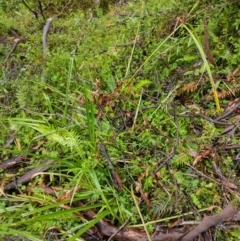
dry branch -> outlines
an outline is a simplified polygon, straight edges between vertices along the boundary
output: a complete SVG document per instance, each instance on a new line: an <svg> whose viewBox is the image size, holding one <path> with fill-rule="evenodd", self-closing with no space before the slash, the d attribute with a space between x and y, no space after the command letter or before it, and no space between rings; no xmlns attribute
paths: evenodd
<svg viewBox="0 0 240 241"><path fill-rule="evenodd" d="M203 232L207 231L210 227L215 226L222 223L223 222L229 220L227 219L232 219L234 215L238 213L238 210L235 209L232 204L228 204L222 211L221 213L212 216L208 216L204 217L200 224L194 229L187 234L187 235L183 237L182 241L191 241L198 236Z"/></svg>
<svg viewBox="0 0 240 241"><path fill-rule="evenodd" d="M145 232L141 231L137 230L139 229L124 227L126 228L119 229L119 227L113 225L106 221L102 220L100 220L96 225L99 231L100 235L106 237L111 237L115 233L114 240L125 241L148 241L148 238ZM165 232L160 232L154 235L152 238L153 241L176 241L184 235L188 230L185 228L180 228L178 229L169 229ZM96 213L90 210L89 210L84 213L86 217L88 220L92 220L96 215Z"/></svg>
<svg viewBox="0 0 240 241"><path fill-rule="evenodd" d="M22 42L24 42L27 40L23 38L14 38L13 42L13 46L11 50L6 57L3 63L3 66L6 66L8 60L14 52L19 44Z"/></svg>
<svg viewBox="0 0 240 241"><path fill-rule="evenodd" d="M17 184L24 184L30 181L31 179L40 174L44 171L48 170L51 166L52 167L53 160L48 160L39 165L40 167L33 169L27 172L22 176L18 178L15 182L12 182L8 184L4 187L4 191L8 191L12 189L15 189Z"/></svg>
<svg viewBox="0 0 240 241"><path fill-rule="evenodd" d="M47 51L47 38L49 30L50 30L51 24L53 20L53 18L48 18L47 22L44 27L43 30L42 40L43 46L43 55L45 55L46 57Z"/></svg>

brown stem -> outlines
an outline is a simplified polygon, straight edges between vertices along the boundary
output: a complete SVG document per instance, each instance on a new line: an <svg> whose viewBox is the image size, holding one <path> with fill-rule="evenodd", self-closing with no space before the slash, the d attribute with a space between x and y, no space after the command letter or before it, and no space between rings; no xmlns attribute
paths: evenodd
<svg viewBox="0 0 240 241"><path fill-rule="evenodd" d="M215 226L231 218L239 211L235 209L231 203L229 203L222 211L221 213L212 216L208 216L204 217L200 224L194 229L188 233L188 234L183 237L182 241L191 241L202 233L209 229L210 227Z"/></svg>

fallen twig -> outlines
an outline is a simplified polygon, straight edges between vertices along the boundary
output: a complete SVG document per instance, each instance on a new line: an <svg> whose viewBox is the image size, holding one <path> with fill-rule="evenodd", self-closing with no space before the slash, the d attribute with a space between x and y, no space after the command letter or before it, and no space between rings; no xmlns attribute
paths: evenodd
<svg viewBox="0 0 240 241"><path fill-rule="evenodd" d="M216 174L218 175L221 181L222 185L224 185L226 188L235 189L235 190L238 189L237 186L236 186L232 183L227 180L227 179L222 173L220 169L214 161L212 164Z"/></svg>
<svg viewBox="0 0 240 241"><path fill-rule="evenodd" d="M17 164L22 162L22 160L23 160L27 157L23 155L19 155L14 157L13 157L7 160L0 164L0 169L4 169L3 170L11 167L16 165Z"/></svg>
<svg viewBox="0 0 240 241"><path fill-rule="evenodd" d="M122 191L122 182L118 174L114 169L114 167L110 158L104 145L102 144L100 144L99 147L100 150L102 155L103 155L107 162L109 167L110 171L114 186L118 191Z"/></svg>
<svg viewBox="0 0 240 241"><path fill-rule="evenodd" d="M51 24L53 20L53 18L49 18L48 17L47 22L45 25L43 29L42 41L43 45L43 55L46 56L47 54L47 38L49 30L50 30Z"/></svg>
<svg viewBox="0 0 240 241"><path fill-rule="evenodd" d="M16 188L16 184L24 184L30 181L31 179L40 174L44 171L48 170L51 166L51 164L55 161L51 160L46 160L48 161L44 161L42 164L38 165L41 167L33 169L29 171L25 174L17 179L16 182L12 182L8 184L4 187L4 191L8 191Z"/></svg>
<svg viewBox="0 0 240 241"><path fill-rule="evenodd" d="M230 107L226 109L226 110L222 115L215 119L217 121L221 120L227 117L232 113L239 108L240 108L240 99L238 99L240 98L236 99L232 102Z"/></svg>
<svg viewBox="0 0 240 241"><path fill-rule="evenodd" d="M0 169L3 169L4 170L14 166L22 162L22 161L27 159L28 158L28 154L24 155L25 154L21 154L17 156L15 156L7 160L2 162L0 165ZM39 145L32 147L28 150L28 153L33 153L38 150L39 146L43 145L42 144L41 142ZM5 145L8 144L9 144L10 141L14 141L12 140L13 136L11 136L8 140Z"/></svg>
<svg viewBox="0 0 240 241"><path fill-rule="evenodd" d="M148 238L144 231L138 231L140 230L134 228L130 228L126 227L119 230L119 227L113 225L106 221L102 220L100 220L96 225L99 231L102 236L109 237L113 235L114 233L114 240L135 241L148 241ZM184 235L188 230L185 228L180 228L178 229L167 229L167 232L160 232L155 234L152 238L153 241L176 241ZM90 210L84 212L84 216L88 217L87 218L87 219L92 220L96 215L96 213Z"/></svg>
<svg viewBox="0 0 240 241"><path fill-rule="evenodd" d="M16 49L18 45L22 42L24 42L27 40L23 38L14 38L13 42L13 46L11 50L6 57L3 63L3 66L6 66L8 60L13 53Z"/></svg>
<svg viewBox="0 0 240 241"><path fill-rule="evenodd" d="M23 5L32 13L33 13L36 19L38 19L38 15L36 11L32 10L25 1L26 0L22 0Z"/></svg>
<svg viewBox="0 0 240 241"><path fill-rule="evenodd" d="M234 217L234 215L238 213L238 210L235 209L231 203L229 203L223 210L221 213L211 216L207 216L203 218L202 222L194 229L188 233L188 234L183 237L182 241L191 241L195 238L197 237L203 232L207 231L210 227L215 226Z"/></svg>

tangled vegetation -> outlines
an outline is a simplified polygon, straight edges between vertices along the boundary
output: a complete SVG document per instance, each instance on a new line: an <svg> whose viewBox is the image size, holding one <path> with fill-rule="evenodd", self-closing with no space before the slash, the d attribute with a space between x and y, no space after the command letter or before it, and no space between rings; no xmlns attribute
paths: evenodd
<svg viewBox="0 0 240 241"><path fill-rule="evenodd" d="M235 208L239 209L240 164L239 159L240 144L239 140L240 48L240 21L239 2L234 0L220 1L155 0L143 1L77 1L73 0L7 1L2 0L0 11L0 59L2 66L0 91L1 115L1 183L0 210L1 216L0 237L4 240L88 240L95 235L92 228L102 219L120 228L124 225L144 232L149 240L154 240L153 235L157 229L174 227L186 220L199 221L205 216L218 213L229 203L233 203ZM239 240L240 227L232 224L231 228L218 226L207 233L217 240ZM46 39L47 53L43 53L42 44L43 29L50 18L52 22ZM38 171L27 180L19 178L25 174L29 176L30 170Z"/></svg>

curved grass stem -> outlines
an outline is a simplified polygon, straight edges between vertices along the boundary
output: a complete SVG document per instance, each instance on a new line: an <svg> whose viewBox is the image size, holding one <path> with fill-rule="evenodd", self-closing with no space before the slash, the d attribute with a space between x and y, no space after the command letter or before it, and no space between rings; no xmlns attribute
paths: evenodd
<svg viewBox="0 0 240 241"><path fill-rule="evenodd" d="M209 64L206 57L202 46L200 42L195 35L185 24L181 24L181 26L187 30L191 37L194 41L200 53L206 69L208 74L209 78L212 88L213 93L216 106L216 111L219 115L220 111L220 105L218 96L215 83L213 79L213 78Z"/></svg>

